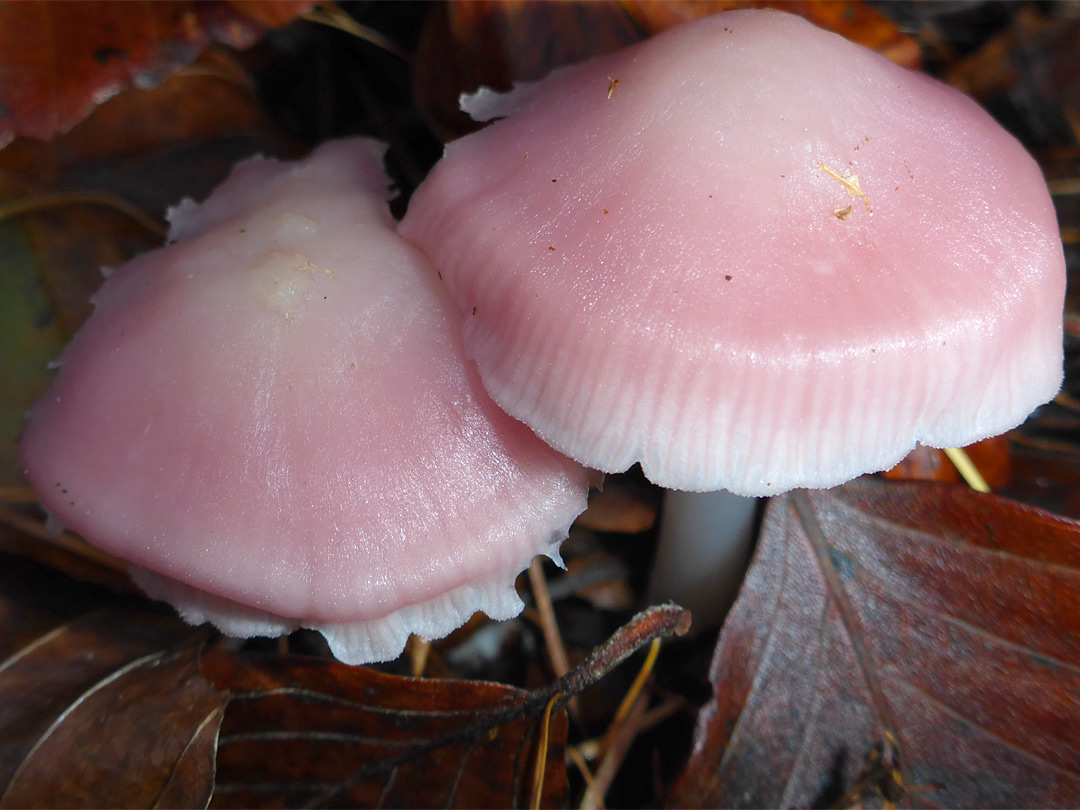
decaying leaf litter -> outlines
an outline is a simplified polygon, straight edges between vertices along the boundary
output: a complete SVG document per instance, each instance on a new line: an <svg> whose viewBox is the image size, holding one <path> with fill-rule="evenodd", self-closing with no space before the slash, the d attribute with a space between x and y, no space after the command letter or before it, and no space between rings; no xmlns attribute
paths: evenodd
<svg viewBox="0 0 1080 810"><path fill-rule="evenodd" d="M565 736L552 716L549 752L566 742L565 756L548 755L541 803L611 805L805 804L816 806L1076 804L1078 753L1074 717L1055 697L1075 688L1076 535L1071 526L958 489L884 488L793 495L772 505L746 591L731 615L708 681L707 662L716 637L663 646L641 696L625 700L636 670L632 665L587 694ZM478 82L507 87L511 78L531 79L593 47L617 47L686 13L680 4L331 6L275 32L246 53L211 53L152 92L121 93L89 119L45 145L20 138L0 152L5 197L14 206L0 224L23 258L18 295L4 296L14 313L34 312L8 346L20 346L29 333L38 343L37 358L48 360L84 317L99 265L114 265L159 238L124 210L125 203L151 218L186 193L200 196L222 177L232 161L253 151L295 155L311 144L341 134L370 133L391 143L391 167L406 194L454 129L457 94ZM974 95L1035 153L1052 184L1071 270L1076 268L1080 161L1076 11L1065 6L979 4L884 9L892 21L861 5L797 3L803 14L907 59L921 52L924 67ZM478 621L432 647L422 668L428 676L483 678L536 690L553 681L563 665L556 665L542 637L561 638L572 668L641 606L658 493L633 473L610 480L563 548L570 574L548 571L554 621L529 608L524 618L498 625ZM290 742L283 737L290 701L244 720L232 685L219 679L222 662L236 668L254 651L239 654L222 639L211 647L184 628L149 630L146 652L115 666L113 676L142 679L141 668L158 656L173 663L171 681L149 679L154 698L138 705L136 729L152 721L170 726L165 737L190 740L165 771L141 763L139 783L153 798L132 798L132 805L199 802L206 791L208 729L223 721L220 769L236 785L263 785L243 800L213 799L220 806L311 802L312 797L276 792L255 777L274 755L258 754L253 765L236 747L276 740L308 781L304 760L328 741L306 732ZM779 623L766 623L749 608L776 574L768 549L795 548L815 534L821 552L801 564L826 580L827 629L801 658L818 687L800 703L789 689L744 692L760 715L731 700L752 670L737 641ZM1075 330L1066 314L1066 389L1005 443L998 443L977 462L997 492L1077 516ZM55 650L56 661L74 653L59 641L114 611L147 611L113 591L68 600L73 586L40 585L67 606L33 620L25 592L5 585L5 638L13 639L0 674ZM52 544L12 465L4 482L4 548L88 581L117 585L123 581L109 561L82 554L78 537ZM942 566L913 583L910 568L938 559L931 554L881 559L878 542L893 542L893 526L927 514L919 546L960 556L946 580L972 579L974 590L957 587L951 607L928 619L912 609ZM417 771L401 771L376 791L327 798L331 804L436 803L455 794L435 776L476 788L484 767L453 753L426 769L425 792L395 794ZM61 794L23 793L41 760L10 753L2 764L20 772L4 785L3 804L68 804ZM288 669L281 652L312 654L302 679L335 667L322 660L319 640L306 635L262 645L269 670ZM776 746L800 730L801 755L783 784L762 766L754 735ZM45 695L65 720L33 727L17 719L42 754L67 736L76 698ZM728 702L704 714L736 718L736 740L702 722L687 769L695 711L715 690ZM123 722L121 707L108 697L112 675L82 686L71 680L79 707L109 706L113 722ZM955 602L976 598L979 588L998 588L992 604L1016 602L1019 609L974 617ZM204 714L179 721L166 710L187 683L207 701ZM825 664L831 650L862 648L834 674L851 694L838 704ZM44 383L11 371L20 384L0 387L19 413ZM192 649L202 652L204 679L232 695L222 719L209 689L193 682ZM847 541L830 531L826 517L851 508L864 532ZM518 761L510 804L534 800L530 783L539 771ZM1002 673L1012 678L1011 724L993 714ZM93 756L107 786L110 759L131 765L122 743ZM830 723L831 713L856 705L854 731ZM923 464L922 477L950 477L948 461ZM388 672L420 668L421 644ZM1036 588L1024 565L1060 578ZM355 721L318 734L356 735ZM200 95L231 94L230 104L200 102ZM911 670L934 672L934 680L912 685ZM106 203L56 195L106 194ZM781 587L776 605L789 605L796 594ZM365 773L324 775L326 785ZM598 787L593 774L613 774L611 785ZM602 752L624 749L622 767ZM980 745L958 745L958 728ZM141 631L168 620L135 620ZM121 649L99 626L105 648ZM544 705L530 715L535 727L544 717ZM998 537L1021 534L1014 549Z"/></svg>

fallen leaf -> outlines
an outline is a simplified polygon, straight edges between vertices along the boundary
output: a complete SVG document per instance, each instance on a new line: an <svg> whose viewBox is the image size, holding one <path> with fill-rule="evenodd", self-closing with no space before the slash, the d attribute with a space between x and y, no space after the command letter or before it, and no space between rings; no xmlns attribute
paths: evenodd
<svg viewBox="0 0 1080 810"><path fill-rule="evenodd" d="M454 734L473 725L479 713L525 699L529 693L499 684L403 678L384 674L372 669L298 657L241 655L216 650L204 656L204 671L217 687L233 692L218 743L217 785L213 802L214 807L383 806L414 807L519 807L528 805L535 760L540 717L520 719L456 741ZM553 717L547 752L542 806L567 806L568 790L564 760L567 729L564 711ZM452 740L433 747L431 741Z"/></svg>
<svg viewBox="0 0 1080 810"><path fill-rule="evenodd" d="M594 684L644 644L658 637L685 634L689 616L676 606L651 608L634 618L567 675L541 689L528 691L493 683L405 678L335 662L290 656L239 654L218 649L203 656L203 672L217 688L232 692L218 742L217 785L211 806L282 807L307 806L382 807L521 807L530 804L538 750L545 754L540 806L567 806L569 800L566 770L566 701ZM546 747L539 745L546 713L553 708Z"/></svg>
<svg viewBox="0 0 1080 810"><path fill-rule="evenodd" d="M986 807L1021 806L1067 807L1080 805L1080 572L1080 524L959 486L865 480L830 491L797 491L771 503L748 579L719 640L711 673L715 696L700 715L691 759L671 797L671 804L690 807L880 805L890 797L910 806Z"/></svg>
<svg viewBox="0 0 1080 810"><path fill-rule="evenodd" d="M206 46L216 41L238 48L250 47L268 26L279 26L314 4L306 0L264 0L248 3L194 2L190 0L165 0L118 3L99 0L53 0L47 3L5 3L0 6L0 147L19 134L47 140L69 128L105 100L131 85L144 89L155 86L172 71L193 61Z"/></svg>
<svg viewBox="0 0 1080 810"><path fill-rule="evenodd" d="M119 598L108 591L82 586L30 562L0 554L0 613L4 629L0 636L0 807L93 807L206 806L213 784L213 747L226 696L215 691L199 673L198 656L206 635L144 601Z"/></svg>

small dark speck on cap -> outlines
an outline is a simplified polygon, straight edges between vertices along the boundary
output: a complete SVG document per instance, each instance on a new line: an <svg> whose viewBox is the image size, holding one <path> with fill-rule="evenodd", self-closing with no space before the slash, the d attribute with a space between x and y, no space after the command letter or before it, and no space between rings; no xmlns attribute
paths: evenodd
<svg viewBox="0 0 1080 810"><path fill-rule="evenodd" d="M733 280L733 276L731 275L725 275L725 280L729 281Z"/></svg>
<svg viewBox="0 0 1080 810"><path fill-rule="evenodd" d="M548 251L553 251L556 249L552 246L548 246Z"/></svg>
<svg viewBox="0 0 1080 810"><path fill-rule="evenodd" d="M477 314L477 307L474 306L472 309L472 314L475 315Z"/></svg>
<svg viewBox="0 0 1080 810"><path fill-rule="evenodd" d="M554 178L550 181L553 183L557 183L557 179Z"/></svg>

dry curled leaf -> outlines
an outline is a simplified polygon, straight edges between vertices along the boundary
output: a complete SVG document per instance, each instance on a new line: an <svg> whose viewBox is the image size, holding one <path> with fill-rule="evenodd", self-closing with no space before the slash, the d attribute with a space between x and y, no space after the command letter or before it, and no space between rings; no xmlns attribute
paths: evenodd
<svg viewBox="0 0 1080 810"><path fill-rule="evenodd" d="M46 140L68 129L99 104L128 86L152 87L175 69L193 61L206 46L215 41L239 48L249 47L268 26L280 25L314 4L306 0L262 0L250 3L196 2L189 0L147 0L119 3L96 0L53 0L47 3L5 3L0 6L0 147L19 134Z"/></svg>
<svg viewBox="0 0 1080 810"><path fill-rule="evenodd" d="M1076 806L1080 801L1080 617L1080 525L1004 499L948 485L891 483L865 479L837 490L794 493L774 501L767 515L755 561L717 647L711 675L716 695L700 716L692 758L671 799L678 806L812 806L881 804L890 798L908 806Z"/></svg>
<svg viewBox="0 0 1080 810"><path fill-rule="evenodd" d="M482 713L524 700L529 694L510 687L488 683L400 678L370 669L296 657L237 655L215 650L204 658L204 671L218 687L233 692L219 739L217 785L212 805L221 807L378 806L425 807L519 807L528 806L542 717L529 716L487 729L477 724ZM545 759L542 807L566 806L568 799L565 763L566 719L562 710L552 718Z"/></svg>
<svg viewBox="0 0 1080 810"><path fill-rule="evenodd" d="M0 807L91 807L206 806L213 784L213 750L226 696L215 691L199 672L198 657L205 635L183 624L179 619L136 600L121 599L108 592L76 584L33 563L0 554L0 616L3 620L0 636Z"/></svg>
<svg viewBox="0 0 1080 810"><path fill-rule="evenodd" d="M217 783L212 806L283 807L307 806L384 807L522 807L534 801L533 784L541 754L540 806L566 806L569 800L565 765L567 724L563 708L568 699L597 682L641 646L658 637L684 634L689 616L675 606L648 609L618 631L577 668L543 689L528 691L492 683L404 678L334 662L287 656L257 656L215 651L203 656L203 671L214 685L232 693L219 739Z"/></svg>

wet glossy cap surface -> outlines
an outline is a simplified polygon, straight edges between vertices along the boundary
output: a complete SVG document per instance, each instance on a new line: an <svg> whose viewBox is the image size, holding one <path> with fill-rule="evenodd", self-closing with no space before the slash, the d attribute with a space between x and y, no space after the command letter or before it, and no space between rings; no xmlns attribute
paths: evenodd
<svg viewBox="0 0 1080 810"><path fill-rule="evenodd" d="M174 242L113 272L96 297L96 311L66 351L54 383L29 416L20 447L27 474L46 506L63 522L99 546L157 574L243 607L309 626L376 621L454 593L458 623L485 606L504 616L519 606L512 579L536 553L552 552L586 502L586 472L549 448L490 401L462 350L460 318L435 272L419 252L397 237L387 207L381 147L365 140L328 143L297 165L257 159L242 163L205 204L183 204L172 212ZM408 633L444 633L446 611L438 622L398 621L390 645L376 654L393 658ZM214 620L231 630L242 627L217 613ZM472 587L480 594L468 607L462 595Z"/></svg>
<svg viewBox="0 0 1080 810"><path fill-rule="evenodd" d="M968 97L787 13L737 10L673 28L636 47L564 70L502 97L484 90L463 102L474 117L504 119L453 144L414 197L399 231L434 259L465 318L466 347L494 400L557 448L589 466L615 472L639 461L652 481L675 488L769 494L795 486L825 487L896 463L918 440L936 446L961 445L1010 429L1061 386L1064 260L1053 207L1039 168L1023 148Z"/></svg>

